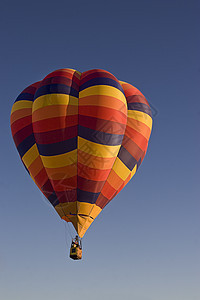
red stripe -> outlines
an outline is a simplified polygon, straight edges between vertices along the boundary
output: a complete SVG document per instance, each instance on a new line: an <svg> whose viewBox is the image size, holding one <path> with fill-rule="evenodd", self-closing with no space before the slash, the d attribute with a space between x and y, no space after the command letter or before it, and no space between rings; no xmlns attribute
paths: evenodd
<svg viewBox="0 0 200 300"><path fill-rule="evenodd" d="M135 130L127 126L126 129L125 135L127 136L137 144L139 148L141 148L144 152L146 148L148 144L148 143L147 139L145 137Z"/></svg>
<svg viewBox="0 0 200 300"><path fill-rule="evenodd" d="M36 142L39 144L48 144L55 143L68 140L78 135L78 126L71 126L73 127L69 127L56 130L52 131L37 133L33 134L35 135Z"/></svg>
<svg viewBox="0 0 200 300"><path fill-rule="evenodd" d="M99 193L102 189L105 182L106 181L95 181L86 179L82 177L78 176L78 188L83 191L91 192L95 193Z"/></svg>
<svg viewBox="0 0 200 300"><path fill-rule="evenodd" d="M27 126L32 123L32 116L30 115L31 116L27 116L17 120L12 123L11 128L12 134L13 136L19 131L23 128Z"/></svg>
<svg viewBox="0 0 200 300"><path fill-rule="evenodd" d="M109 78L110 78L118 82L118 80L110 73L104 70L98 69L92 69L94 70L87 71L83 73L82 73L80 85L81 85L90 80L94 78L100 77Z"/></svg>
<svg viewBox="0 0 200 300"><path fill-rule="evenodd" d="M108 169L104 170L91 168L87 166L80 163L78 163L78 175L82 177L90 180L101 181L105 181L107 178L110 172L110 169Z"/></svg>
<svg viewBox="0 0 200 300"><path fill-rule="evenodd" d="M108 199L111 199L116 192L116 190L106 181L101 193L102 193L102 195Z"/></svg>
<svg viewBox="0 0 200 300"><path fill-rule="evenodd" d="M124 135L124 136L123 140L122 145L138 162L139 160L142 156L144 152L142 150L133 140L128 137L129 136Z"/></svg>
<svg viewBox="0 0 200 300"><path fill-rule="evenodd" d="M63 179L59 180L51 180L52 185L55 191L59 191L58 192L70 190L77 188L77 175L74 176L69 178L64 178L65 175L63 173Z"/></svg>
<svg viewBox="0 0 200 300"><path fill-rule="evenodd" d="M39 81L29 86L23 90L21 94L23 93L27 93L32 94L34 95L37 89L38 88L41 81Z"/></svg>
<svg viewBox="0 0 200 300"><path fill-rule="evenodd" d="M46 76L43 80L48 79L46 78L57 77L65 77L70 79L74 79L72 80L74 81L79 85L80 80L80 76L75 70L75 72L72 71L70 72L69 70L67 73L67 69L60 69L62 70L58 70L51 73ZM72 72L74 72L73 73L70 73Z"/></svg>
<svg viewBox="0 0 200 300"><path fill-rule="evenodd" d="M49 179L48 179L44 185L40 188L43 193L44 193L47 198L49 197L47 196L50 196L54 191L51 183Z"/></svg>
<svg viewBox="0 0 200 300"><path fill-rule="evenodd" d="M110 200L105 197L104 195L100 194L95 204L101 208L103 209L107 204Z"/></svg>
<svg viewBox="0 0 200 300"><path fill-rule="evenodd" d="M16 147L26 138L33 133L32 126L32 124L29 124L29 125L23 128L16 133L13 137L14 141L15 141Z"/></svg>
<svg viewBox="0 0 200 300"><path fill-rule="evenodd" d="M10 121L11 125L16 121L20 119L22 119L28 116L31 116L32 114L32 108L22 108L24 109L20 109L13 112L10 117Z"/></svg>
<svg viewBox="0 0 200 300"><path fill-rule="evenodd" d="M33 123L33 129L34 133L45 132L51 131L64 128L70 127L74 126L78 124L78 115L71 115L69 116L59 117L42 120L38 121Z"/></svg>
<svg viewBox="0 0 200 300"><path fill-rule="evenodd" d="M122 124L117 122L110 121L92 117L80 115L79 118L79 125L86 127L91 129L100 131L115 134L124 134L125 128L126 128L126 124Z"/></svg>
<svg viewBox="0 0 200 300"><path fill-rule="evenodd" d="M40 172L36 175L34 179L35 179L36 182L40 187L45 186L43 185L47 182L48 178L45 168L42 168ZM50 191L49 191L50 193L52 192Z"/></svg>
<svg viewBox="0 0 200 300"><path fill-rule="evenodd" d="M96 106L79 106L79 115L83 115L87 116L94 117L101 119L118 122L119 123L126 124L127 122L127 116L121 112L117 110L111 108Z"/></svg>

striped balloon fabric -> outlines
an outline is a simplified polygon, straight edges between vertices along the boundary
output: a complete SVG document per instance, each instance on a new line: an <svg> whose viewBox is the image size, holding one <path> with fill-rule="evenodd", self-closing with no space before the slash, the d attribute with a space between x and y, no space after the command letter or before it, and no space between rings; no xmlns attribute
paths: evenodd
<svg viewBox="0 0 200 300"><path fill-rule="evenodd" d="M14 141L22 161L31 177L62 218L68 222L72 222L79 236L83 236L90 225L105 206L116 196L135 174L146 153L152 125L151 109L147 101L140 91L131 85L118 80L109 72L98 69L90 70L82 73L71 69L60 69L49 74L44 79L29 86L19 95L13 105L11 115L11 128Z"/></svg>

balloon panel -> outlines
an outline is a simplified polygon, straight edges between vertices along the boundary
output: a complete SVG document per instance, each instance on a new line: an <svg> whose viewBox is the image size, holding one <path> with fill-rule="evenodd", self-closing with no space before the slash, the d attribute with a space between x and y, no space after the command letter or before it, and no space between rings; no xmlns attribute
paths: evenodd
<svg viewBox="0 0 200 300"><path fill-rule="evenodd" d="M100 212L127 183L134 176L146 153L152 125L151 111L148 103L142 93L131 85L124 82L120 82L109 72L96 69L81 73L71 69L62 69L51 73L42 80L26 88L18 97L13 106L11 114L11 129L17 149L24 164L30 175L40 189L55 208L59 215L67 221L72 222L80 237L84 235L89 226Z"/></svg>

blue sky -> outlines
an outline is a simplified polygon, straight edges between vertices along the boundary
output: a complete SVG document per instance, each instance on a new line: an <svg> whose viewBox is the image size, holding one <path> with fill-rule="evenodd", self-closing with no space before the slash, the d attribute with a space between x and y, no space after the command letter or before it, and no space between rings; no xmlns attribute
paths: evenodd
<svg viewBox="0 0 200 300"><path fill-rule="evenodd" d="M0 225L0 282L1 296L3 300L67 299L80 297L90 300L111 299L164 300L199 300L200 295L199 281L200 277L199 200L199 155L200 151L199 132L200 109L199 98L199 77L200 73L199 56L199 20L200 6L198 1L171 0L167 1L66 1L19 1L5 1L1 6L0 18L1 38L0 58L1 62L1 171L0 184L1 194ZM41 79L50 72L60 68L74 68L81 72L94 68L101 68L109 71L119 79L131 83L142 91L155 110L153 130L146 157L135 177L104 210L91 226L83 240L83 261L75 262L68 258L69 252L70 235L63 222L47 202L24 170L12 140L9 122L10 113L13 102L19 93L27 86Z"/></svg>

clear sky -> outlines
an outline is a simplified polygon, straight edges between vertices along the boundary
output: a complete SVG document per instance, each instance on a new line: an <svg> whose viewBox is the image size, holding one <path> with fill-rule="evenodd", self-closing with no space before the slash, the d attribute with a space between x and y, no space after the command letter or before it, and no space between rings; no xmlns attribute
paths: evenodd
<svg viewBox="0 0 200 300"><path fill-rule="evenodd" d="M200 64L199 59L200 42L199 37L199 23L200 8L199 1L189 0L107 1L70 1L66 0L48 1L11 1L2 2L0 12L1 46L0 50L1 80L1 149L1 167L0 188L1 192L0 227L0 292L2 300L46 300L80 298L90 300L119 300L124 299L147 300L200 300L200 221L199 217L200 207L199 197L200 161L199 122L200 118L199 87ZM83 260L78 262L68 259L70 238L64 223L44 198L24 169L12 140L9 122L11 108L14 100L23 89L32 83L40 80L50 72L60 68L73 68L82 72L96 67L109 71L120 80L127 81L141 90L153 107L154 123L147 154L136 176L104 210L88 230L83 240Z"/></svg>

